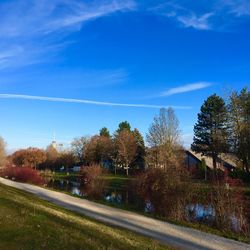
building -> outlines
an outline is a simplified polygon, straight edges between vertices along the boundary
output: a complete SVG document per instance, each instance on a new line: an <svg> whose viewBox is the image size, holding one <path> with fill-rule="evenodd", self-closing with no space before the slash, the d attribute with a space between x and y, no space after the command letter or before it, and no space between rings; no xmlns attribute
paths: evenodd
<svg viewBox="0 0 250 250"><path fill-rule="evenodd" d="M211 170L213 170L213 161L212 157L205 156L200 153L197 153L191 150L187 150L186 153L186 165L187 165L189 169L195 166L195 167L199 165L197 164L201 164L203 158L205 160L207 168ZM230 154L222 154L218 157L217 168L218 169L222 170L220 171L224 171L226 170L231 171L236 168L237 168L237 158L234 156Z"/></svg>
<svg viewBox="0 0 250 250"><path fill-rule="evenodd" d="M62 152L64 149L64 144L62 143L57 143L55 136L55 132L53 135L53 139L51 144L53 148L57 150L58 152Z"/></svg>

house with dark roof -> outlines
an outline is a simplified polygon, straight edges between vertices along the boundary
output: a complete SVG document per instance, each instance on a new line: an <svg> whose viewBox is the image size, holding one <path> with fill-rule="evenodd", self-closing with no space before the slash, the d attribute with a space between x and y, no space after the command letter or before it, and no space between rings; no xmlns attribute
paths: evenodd
<svg viewBox="0 0 250 250"><path fill-rule="evenodd" d="M186 161L185 159L186 164L189 169L192 167L197 166L200 164L201 164L203 158L205 160L207 168L211 170L213 170L213 161L212 157L202 155L201 153L197 153L191 150L186 150ZM224 172L225 170L232 171L237 168L237 158L231 154L222 154L218 157L217 168Z"/></svg>

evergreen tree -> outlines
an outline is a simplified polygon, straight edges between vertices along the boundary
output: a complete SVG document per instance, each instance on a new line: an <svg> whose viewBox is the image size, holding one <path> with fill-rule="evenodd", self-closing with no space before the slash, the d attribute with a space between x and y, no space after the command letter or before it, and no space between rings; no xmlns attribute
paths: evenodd
<svg viewBox="0 0 250 250"><path fill-rule="evenodd" d="M104 127L100 129L99 135L102 136L106 137L110 137L110 133L108 129L109 128Z"/></svg>
<svg viewBox="0 0 250 250"><path fill-rule="evenodd" d="M250 160L250 92L245 87L240 93L234 92L230 95L230 100L228 107L229 120L230 128L230 149L238 158L242 164L243 170L249 172Z"/></svg>
<svg viewBox="0 0 250 250"><path fill-rule="evenodd" d="M124 122L119 123L118 128L116 132L119 134L121 131L126 130L130 132L131 132L131 128L130 124L126 121L122 121Z"/></svg>
<svg viewBox="0 0 250 250"><path fill-rule="evenodd" d="M200 113L198 115L198 120L194 127L194 136L193 143L191 146L192 150L196 152L201 153L206 156L212 157L213 161L213 167L215 172L217 168L218 155L224 152L227 152L227 139L228 135L227 130L227 111L225 103L223 99L215 94L208 97L208 98L201 107Z"/></svg>
<svg viewBox="0 0 250 250"><path fill-rule="evenodd" d="M139 169L144 169L145 167L145 158L146 154L145 149L145 145L143 137L137 128L135 128L133 132L133 136L134 135L137 147L136 152L135 161L133 163L134 166L139 167Z"/></svg>

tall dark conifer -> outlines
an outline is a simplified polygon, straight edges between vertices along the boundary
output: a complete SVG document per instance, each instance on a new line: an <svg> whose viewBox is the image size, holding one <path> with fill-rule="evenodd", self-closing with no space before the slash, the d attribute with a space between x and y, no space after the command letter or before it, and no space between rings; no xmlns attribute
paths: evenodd
<svg viewBox="0 0 250 250"><path fill-rule="evenodd" d="M119 134L121 131L126 130L130 132L131 132L131 125L128 123L130 122L124 121L119 123L118 128L116 132L117 133Z"/></svg>
<svg viewBox="0 0 250 250"><path fill-rule="evenodd" d="M135 159L135 161L133 163L134 166L139 167L139 169L144 169L145 167L145 160L146 154L145 149L145 145L143 137L137 128L135 128L133 132L137 146L136 154Z"/></svg>
<svg viewBox="0 0 250 250"><path fill-rule="evenodd" d="M249 172L250 168L250 92L247 88L243 88L240 93L234 92L230 95L229 103L228 107L229 113L230 135L230 149L232 153L234 153L242 164L243 170Z"/></svg>
<svg viewBox="0 0 250 250"><path fill-rule="evenodd" d="M227 152L227 140L228 136L227 129L227 111L225 103L223 99L215 94L208 97L208 98L201 107L200 113L198 115L198 120L194 127L194 136L193 143L191 146L192 150L198 153L202 153L203 155L212 157L213 161L213 167L216 172L217 167L218 157L221 153Z"/></svg>
<svg viewBox="0 0 250 250"><path fill-rule="evenodd" d="M100 136L109 137L110 139L110 133L108 129L109 128L104 127L102 129L101 127L99 134Z"/></svg>

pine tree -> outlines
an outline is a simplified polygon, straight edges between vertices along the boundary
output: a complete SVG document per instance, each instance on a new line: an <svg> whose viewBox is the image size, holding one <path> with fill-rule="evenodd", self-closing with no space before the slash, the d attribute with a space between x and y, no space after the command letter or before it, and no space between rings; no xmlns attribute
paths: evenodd
<svg viewBox="0 0 250 250"><path fill-rule="evenodd" d="M109 128L104 127L100 129L99 135L102 136L106 137L110 137L110 133L108 129Z"/></svg>
<svg viewBox="0 0 250 250"><path fill-rule="evenodd" d="M133 132L133 136L134 135L137 147L136 153L135 160L133 163L134 166L139 167L139 169L144 169L145 167L145 158L146 154L145 149L145 145L143 137L137 128L135 128Z"/></svg>
<svg viewBox="0 0 250 250"><path fill-rule="evenodd" d="M131 132L131 127L129 123L130 122L124 121L120 123L119 122L118 128L116 132L119 134L120 132L124 130L129 130L127 131Z"/></svg>
<svg viewBox="0 0 250 250"><path fill-rule="evenodd" d="M216 173L218 158L219 154L227 152L227 140L228 136L227 129L227 111L225 103L223 99L215 94L208 97L208 98L201 107L200 113L198 115L198 120L194 127L194 138L192 146L191 144L191 149L196 152L201 153L206 156L212 157L213 161L213 168Z"/></svg>
<svg viewBox="0 0 250 250"><path fill-rule="evenodd" d="M230 149L238 158L242 164L243 170L249 172L250 162L250 93L247 88L243 88L240 93L234 92L230 96L230 101L228 107L230 130Z"/></svg>

